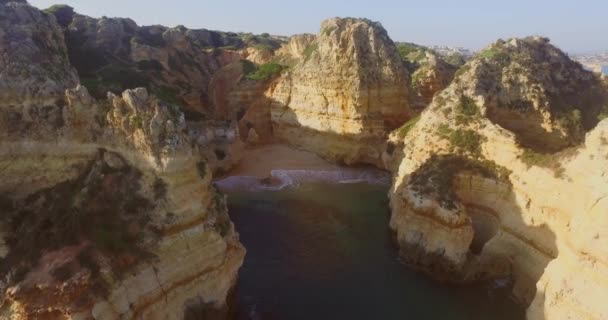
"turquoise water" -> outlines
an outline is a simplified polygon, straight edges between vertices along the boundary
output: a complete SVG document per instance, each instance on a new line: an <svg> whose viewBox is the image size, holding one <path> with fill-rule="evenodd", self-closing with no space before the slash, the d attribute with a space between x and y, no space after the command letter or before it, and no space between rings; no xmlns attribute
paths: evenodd
<svg viewBox="0 0 608 320"><path fill-rule="evenodd" d="M409 269L399 262L396 249L391 242L388 227L389 212L386 197L388 187L363 184L315 184L275 191L230 193L228 202L231 216L247 250L245 262L240 272L237 288L238 319L422 319L473 320L477 319L508 320L524 319L525 310L509 299L509 288L491 284L471 286L451 286L439 284L422 274Z"/></svg>

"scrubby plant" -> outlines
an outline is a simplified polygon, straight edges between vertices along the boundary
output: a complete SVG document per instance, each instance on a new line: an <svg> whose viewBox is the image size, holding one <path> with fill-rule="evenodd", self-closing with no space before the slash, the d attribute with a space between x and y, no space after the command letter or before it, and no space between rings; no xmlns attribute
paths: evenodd
<svg viewBox="0 0 608 320"><path fill-rule="evenodd" d="M466 61L463 55L457 52L456 52L444 57L444 61L453 66L454 67L459 68L464 65Z"/></svg>
<svg viewBox="0 0 608 320"><path fill-rule="evenodd" d="M410 43L400 43L396 44L397 49L402 60L409 60L409 56L411 53L416 52L420 50L420 47L414 44Z"/></svg>
<svg viewBox="0 0 608 320"><path fill-rule="evenodd" d="M183 101L178 97L178 91L175 89L170 87L164 86L159 86L153 90L153 92L156 96L159 99L172 105L176 105L179 106L183 105Z"/></svg>
<svg viewBox="0 0 608 320"><path fill-rule="evenodd" d="M318 49L318 44L316 43L310 43L305 49L303 53L304 59L304 61L307 61Z"/></svg>
<svg viewBox="0 0 608 320"><path fill-rule="evenodd" d="M446 124L440 124L437 128L437 134L441 137L445 139L448 139L452 133L454 131Z"/></svg>
<svg viewBox="0 0 608 320"><path fill-rule="evenodd" d="M411 119L407 122L401 127L397 130L398 136L402 139L406 137L407 135L414 127L419 121L421 117L419 114L418 116Z"/></svg>
<svg viewBox="0 0 608 320"><path fill-rule="evenodd" d="M507 169L498 165L492 161L486 160L472 159L458 155L433 155L419 168L412 174L408 182L411 189L421 195L429 196L437 200L442 207L453 210L457 208L455 202L459 200L453 189L453 182L456 175L462 172L468 172L488 178L496 179L500 181L509 182L508 178L511 172Z"/></svg>
<svg viewBox="0 0 608 320"><path fill-rule="evenodd" d="M462 75L470 70L471 70L471 66L468 64L464 64L464 65L457 69L454 76L455 79L460 77Z"/></svg>
<svg viewBox="0 0 608 320"><path fill-rule="evenodd" d="M248 60L244 59L242 59L241 62L243 70L243 74L246 76L253 73L257 70L257 66L252 62Z"/></svg>
<svg viewBox="0 0 608 320"><path fill-rule="evenodd" d="M529 148L524 148L522 153L518 158L529 168L533 166L547 168L553 171L556 178L561 178L563 175L564 169L559 161L559 157L555 154L549 153L541 153Z"/></svg>
<svg viewBox="0 0 608 320"><path fill-rule="evenodd" d="M258 80L262 81L269 80L277 76L283 71L284 67L277 63L273 62L269 62L259 66L256 71L246 75L246 78L252 80Z"/></svg>
<svg viewBox="0 0 608 320"><path fill-rule="evenodd" d="M485 141L485 137L482 136L473 130L465 130L459 129L457 130L453 130L449 135L448 139L451 145L457 152L462 153L467 153L473 156L477 157L481 156L481 144Z"/></svg>
<svg viewBox="0 0 608 320"><path fill-rule="evenodd" d="M488 48L480 52L478 56L488 61L492 61L501 64L505 63L509 61L509 54L503 51L501 47L497 45Z"/></svg>
<svg viewBox="0 0 608 320"><path fill-rule="evenodd" d="M455 110L455 121L457 125L465 125L469 124L477 119L480 115L480 111L478 107L473 99L465 95L461 95L458 103L455 107L454 112Z"/></svg>

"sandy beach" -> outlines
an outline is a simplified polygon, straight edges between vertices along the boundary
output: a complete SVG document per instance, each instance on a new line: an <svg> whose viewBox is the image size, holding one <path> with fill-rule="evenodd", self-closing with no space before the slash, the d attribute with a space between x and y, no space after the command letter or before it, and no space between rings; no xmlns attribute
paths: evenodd
<svg viewBox="0 0 608 320"><path fill-rule="evenodd" d="M339 166L332 164L316 155L309 152L296 149L283 144L272 144L246 149L244 153L243 160L232 170L223 177L232 176L253 176L261 178L269 177L271 171L279 169L290 170L301 170L301 169L322 171L331 170L340 170Z"/></svg>

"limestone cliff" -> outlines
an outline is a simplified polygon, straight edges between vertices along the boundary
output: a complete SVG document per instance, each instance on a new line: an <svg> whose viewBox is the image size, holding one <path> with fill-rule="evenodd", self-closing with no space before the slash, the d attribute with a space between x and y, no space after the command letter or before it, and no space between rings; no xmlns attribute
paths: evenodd
<svg viewBox="0 0 608 320"><path fill-rule="evenodd" d="M67 59L61 28L55 18L23 3L0 3L0 13L3 32L0 36L3 58L0 62L0 83L3 87L0 103L0 243L0 319L185 319L225 315L226 300L243 260L244 252L227 214L224 197L211 186L211 170L188 134L184 115L179 109L152 96L143 88L124 91L121 95L109 94L107 100L94 100L84 86L76 86L77 78Z"/></svg>
<svg viewBox="0 0 608 320"><path fill-rule="evenodd" d="M503 276L514 277L514 295L529 306L528 319L606 319L608 310L600 298L608 293L608 253L602 243L608 229L607 173L608 153L608 120L601 121L608 107L608 89L601 79L584 69L542 38L499 40L463 67L452 84L437 96L421 116L394 133L384 158L387 166L393 168L395 179L390 193L392 212L390 224L406 261L443 278L459 281L472 281Z"/></svg>
<svg viewBox="0 0 608 320"><path fill-rule="evenodd" d="M145 87L168 102L184 107L188 119L197 120L205 116L210 119L214 101L208 94L210 82L214 74L225 65L247 58L259 63L271 58L275 49L280 47L282 41L274 37L212 31L204 29L188 29L182 26L171 28L157 25L153 26L138 26L133 20L125 18L104 18L97 19L75 13L72 8L65 6L54 6L46 10L62 22L71 63L76 67L84 84L95 97L102 98L108 90L117 93L129 88Z"/></svg>
<svg viewBox="0 0 608 320"><path fill-rule="evenodd" d="M265 93L271 104L271 114L274 133L276 137L312 150L334 160L349 163L380 163L380 153L377 147L382 144L388 132L402 123L410 116L407 102L408 90L408 74L400 59L394 44L380 24L362 19L337 18L323 21L319 35L304 50L301 60Z"/></svg>

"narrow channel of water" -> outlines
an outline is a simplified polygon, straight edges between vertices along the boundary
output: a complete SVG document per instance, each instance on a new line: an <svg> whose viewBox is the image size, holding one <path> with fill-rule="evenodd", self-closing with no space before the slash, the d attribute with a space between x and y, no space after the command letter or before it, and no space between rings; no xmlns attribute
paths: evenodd
<svg viewBox="0 0 608 320"><path fill-rule="evenodd" d="M245 262L240 272L237 291L238 319L279 319L283 320L304 319L416 319L467 320L485 319L500 320L525 319L525 310L509 299L509 289L495 283L475 286L449 286L436 283L423 274L410 270L399 262L396 249L390 240L388 225L387 186L357 183L353 184L307 184L276 191L243 191L230 193L228 202L231 217L247 250Z"/></svg>

